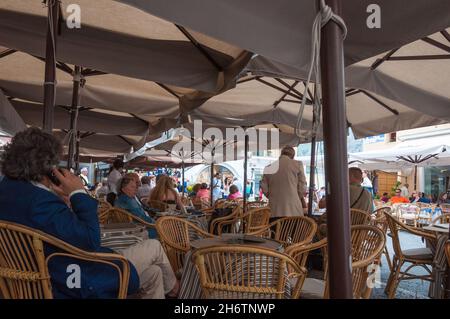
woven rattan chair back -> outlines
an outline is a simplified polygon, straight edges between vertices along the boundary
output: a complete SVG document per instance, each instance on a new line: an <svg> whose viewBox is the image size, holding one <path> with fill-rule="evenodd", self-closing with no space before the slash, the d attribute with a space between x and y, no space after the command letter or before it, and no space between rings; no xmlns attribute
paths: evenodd
<svg viewBox="0 0 450 319"><path fill-rule="evenodd" d="M271 250L252 246L236 245L208 247L196 250L193 255L194 260L200 275L200 281L204 298L209 299L281 299L286 297L297 298L305 278L306 270L298 265L291 257L285 254ZM296 284L291 293L287 293L288 278L298 278Z"/></svg>
<svg viewBox="0 0 450 319"><path fill-rule="evenodd" d="M435 218L431 223L432 224L445 224L450 223L450 213L445 213Z"/></svg>
<svg viewBox="0 0 450 319"><path fill-rule="evenodd" d="M183 268L185 255L191 248L190 242L197 239L214 237L214 236L204 231L195 225L183 218L169 216L162 217L157 220L155 225L162 245L175 273Z"/></svg>
<svg viewBox="0 0 450 319"><path fill-rule="evenodd" d="M151 208L158 210L161 212L165 212L168 211L168 204L164 202L156 200L150 200L150 198L147 202L147 205Z"/></svg>
<svg viewBox="0 0 450 319"><path fill-rule="evenodd" d="M352 259L352 271L353 293L353 297L357 299L364 298L369 298L371 293L372 287L368 285L368 276L372 274L376 271L376 262L379 258L385 246L386 239L385 235L381 229L375 226L359 225L351 227ZM372 264L374 268L369 268Z"/></svg>
<svg viewBox="0 0 450 319"><path fill-rule="evenodd" d="M371 220L371 215L368 213L366 211L352 208L350 211L351 226L352 225L369 225Z"/></svg>
<svg viewBox="0 0 450 319"><path fill-rule="evenodd" d="M305 241L311 242L317 230L317 225L315 221L311 218L304 216L298 217L287 217L279 219L270 225L275 226L275 230L274 239L281 242L286 246L297 243Z"/></svg>
<svg viewBox="0 0 450 319"><path fill-rule="evenodd" d="M249 211L242 217L243 225L243 229L244 233L250 233L259 230L268 226L270 217L271 216L271 212L270 208L256 208Z"/></svg>
<svg viewBox="0 0 450 319"><path fill-rule="evenodd" d="M47 265L53 258L62 256L73 258L85 261L89 261L106 264L112 267L118 272L119 285L118 298L126 298L129 278L129 263L125 258L119 255L85 252L62 241L44 233L18 224L2 221L0 221L0 291L4 298L9 299L53 299L50 274ZM44 256L44 246L50 245L63 252L54 253L48 256Z"/></svg>

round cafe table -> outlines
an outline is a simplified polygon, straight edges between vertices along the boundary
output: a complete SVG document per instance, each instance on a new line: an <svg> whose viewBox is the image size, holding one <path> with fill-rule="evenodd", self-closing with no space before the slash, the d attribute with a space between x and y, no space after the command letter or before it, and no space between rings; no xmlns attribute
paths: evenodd
<svg viewBox="0 0 450 319"><path fill-rule="evenodd" d="M199 275L195 265L192 259L192 254L196 249L221 245L230 245L234 244L247 245L279 251L283 251L283 247L282 244L276 241L253 236L245 236L242 234L225 234L214 238L208 238L196 240L191 242L191 250L186 255L180 283L181 287L180 288L179 299L202 299L202 292ZM290 297L290 285L287 287L285 295Z"/></svg>
<svg viewBox="0 0 450 319"><path fill-rule="evenodd" d="M233 244L250 245L255 247L281 251L283 248L282 244L276 241L269 239L262 238L254 236L249 236L241 234L222 234L221 236L212 238L199 239L191 242L192 249L196 249L221 245Z"/></svg>

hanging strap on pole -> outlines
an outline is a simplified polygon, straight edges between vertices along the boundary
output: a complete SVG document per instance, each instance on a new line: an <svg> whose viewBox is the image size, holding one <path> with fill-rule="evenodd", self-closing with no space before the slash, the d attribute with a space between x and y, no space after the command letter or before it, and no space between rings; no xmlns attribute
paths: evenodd
<svg viewBox="0 0 450 319"><path fill-rule="evenodd" d="M307 90L311 81L312 76L314 73L316 86L315 93L315 98L313 102L313 110L319 113L321 112L321 92L320 57L321 33L321 28L331 20L339 25L343 32L343 41L346 37L347 33L347 28L343 19L339 16L333 13L330 7L326 4L324 0L320 0L320 5L321 8L314 21L312 29L312 37L311 54L310 67L307 80L305 84L305 90ZM298 113L296 126L295 128L295 132L298 137L301 137L301 125L303 118L303 114L307 99L307 95L305 93L302 98L301 106ZM316 134L319 124L314 124L314 130L312 134Z"/></svg>

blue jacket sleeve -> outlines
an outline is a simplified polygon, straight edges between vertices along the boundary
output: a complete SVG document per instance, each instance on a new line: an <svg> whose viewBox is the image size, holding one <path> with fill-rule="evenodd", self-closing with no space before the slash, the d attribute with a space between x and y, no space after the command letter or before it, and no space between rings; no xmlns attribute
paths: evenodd
<svg viewBox="0 0 450 319"><path fill-rule="evenodd" d="M70 198L72 210L57 196L51 193L45 194L40 193L34 200L32 204L32 217L33 221L49 234L54 236L72 245L87 251L96 251L100 249L100 228L97 213L97 201L91 198L89 195L80 193L74 195Z"/></svg>

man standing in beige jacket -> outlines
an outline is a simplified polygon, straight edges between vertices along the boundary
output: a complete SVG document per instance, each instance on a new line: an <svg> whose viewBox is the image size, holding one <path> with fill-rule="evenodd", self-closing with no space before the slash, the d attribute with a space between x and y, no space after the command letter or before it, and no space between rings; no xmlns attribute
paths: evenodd
<svg viewBox="0 0 450 319"><path fill-rule="evenodd" d="M294 216L303 216L303 208L304 196L307 185L302 162L294 160L295 155L295 151L291 146L287 146L282 149L279 160L265 167L263 179L261 183L262 189L264 193L269 199L269 203L272 214L271 221L281 217Z"/></svg>

